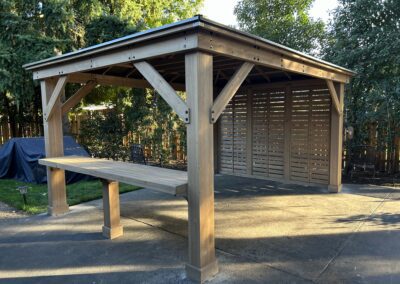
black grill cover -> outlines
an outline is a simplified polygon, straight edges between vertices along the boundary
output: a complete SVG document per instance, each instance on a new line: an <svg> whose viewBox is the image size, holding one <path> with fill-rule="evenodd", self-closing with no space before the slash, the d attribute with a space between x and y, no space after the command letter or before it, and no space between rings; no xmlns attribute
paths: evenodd
<svg viewBox="0 0 400 284"><path fill-rule="evenodd" d="M0 148L0 179L14 179L25 182L36 183L47 183L46 167L38 164L38 160L45 157L45 146L43 137L35 137L33 138L12 138ZM86 150L81 146L70 136L64 136L64 155L89 156ZM72 172L66 172L66 183L68 184L83 180L88 180L92 178L85 175Z"/></svg>

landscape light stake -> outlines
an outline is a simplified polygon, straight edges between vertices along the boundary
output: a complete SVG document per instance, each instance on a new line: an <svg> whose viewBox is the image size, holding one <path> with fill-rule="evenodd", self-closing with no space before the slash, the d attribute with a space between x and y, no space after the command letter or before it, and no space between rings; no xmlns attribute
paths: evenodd
<svg viewBox="0 0 400 284"><path fill-rule="evenodd" d="M24 205L26 206L27 204L27 200L26 195L28 191L28 186L19 186L17 189L21 194L23 198Z"/></svg>

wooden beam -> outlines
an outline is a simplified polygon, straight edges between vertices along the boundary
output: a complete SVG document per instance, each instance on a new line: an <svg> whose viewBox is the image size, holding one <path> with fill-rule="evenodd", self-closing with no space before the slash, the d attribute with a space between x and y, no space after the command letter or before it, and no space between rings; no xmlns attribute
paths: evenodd
<svg viewBox="0 0 400 284"><path fill-rule="evenodd" d="M105 75L90 73L74 73L68 76L68 82L75 83L85 83L89 81L94 80L100 85L104 85L124 87L133 88L153 88L151 84L145 80L122 77L117 76ZM170 84L175 90L180 91L185 91L185 87L184 84Z"/></svg>
<svg viewBox="0 0 400 284"><path fill-rule="evenodd" d="M266 82L271 82L271 80L269 76L264 72L263 71L260 67L256 66L255 68L259 73L257 74L259 74L264 78L268 81Z"/></svg>
<svg viewBox="0 0 400 284"><path fill-rule="evenodd" d="M340 107L340 104L337 93L335 89L334 82L333 84L332 80L326 80L327 84L332 100L334 107L338 114L340 114L342 111Z"/></svg>
<svg viewBox="0 0 400 284"><path fill-rule="evenodd" d="M343 111L338 112L332 109L331 112L331 121L330 144L330 171L329 184L328 188L330 192L337 193L341 191L342 183L342 156L343 134ZM342 110L344 105L344 83L339 84L339 86L335 86L336 91L335 92L339 94L340 110Z"/></svg>
<svg viewBox="0 0 400 284"><path fill-rule="evenodd" d="M62 114L66 113L75 106L87 95L94 89L97 84L96 81L89 81L83 86L72 96L63 104L61 108L62 110Z"/></svg>
<svg viewBox="0 0 400 284"><path fill-rule="evenodd" d="M169 84L149 63L143 61L141 62L134 63L135 68L140 72L153 87L163 98L172 108L185 123L190 123L189 117L189 109L185 102L184 102Z"/></svg>
<svg viewBox="0 0 400 284"><path fill-rule="evenodd" d="M65 174L64 170L47 167L47 175L48 197L49 202L48 209L48 213L51 215L59 215L69 211L66 197ZM44 129L45 149L46 157L59 157L64 156L62 119L61 107L58 99L54 106L53 114L50 119L46 120L44 117ZM45 109L54 92L56 85L55 79L46 79L46 80L41 81L42 105L44 110Z"/></svg>
<svg viewBox="0 0 400 284"><path fill-rule="evenodd" d="M129 63L133 61L138 61L159 56L164 56L170 54L182 52L187 52L196 48L197 46L197 34L180 34L172 37L159 39L148 44L137 45L133 44L129 47L125 47L106 52L95 54L91 56L84 54L87 56L73 61L70 60L47 66L39 67L33 71L33 79L41 79L55 76L64 75L86 71L93 70L123 63Z"/></svg>
<svg viewBox="0 0 400 284"><path fill-rule="evenodd" d="M235 94L254 66L254 64L252 63L245 62L235 73L229 81L225 86L216 99L212 107L211 112L211 121L214 123L219 117L229 102Z"/></svg>
<svg viewBox="0 0 400 284"><path fill-rule="evenodd" d="M191 123L187 125L188 169L188 211L189 227L188 231L189 239L189 260L186 266L186 271L189 278L197 282L202 283L210 278L218 272L218 267L215 252L214 221L214 179L213 146L213 125L210 121L209 116L209 112L213 103L213 59L211 55L203 53L190 53L185 56L185 70L187 93L187 102L191 110Z"/></svg>
<svg viewBox="0 0 400 284"><path fill-rule="evenodd" d="M208 33L199 33L198 47L200 50L228 57L255 63L255 64L290 72L296 73L322 79L328 79L339 82L348 83L350 79L351 75L346 74L341 72L328 69L324 69L316 65L312 64L300 59L295 59L283 54L274 52L258 46L253 43L241 41L226 37L212 35Z"/></svg>
<svg viewBox="0 0 400 284"><path fill-rule="evenodd" d="M54 112L56 103L59 101L60 97L65 86L67 82L67 76L60 76L52 93L49 101L45 109L44 113L44 117L47 122L50 119Z"/></svg>

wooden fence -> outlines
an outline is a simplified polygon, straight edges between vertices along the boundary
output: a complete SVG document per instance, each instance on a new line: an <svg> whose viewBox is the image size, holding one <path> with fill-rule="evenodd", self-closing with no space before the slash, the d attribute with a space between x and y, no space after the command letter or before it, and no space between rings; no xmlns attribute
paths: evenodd
<svg viewBox="0 0 400 284"><path fill-rule="evenodd" d="M8 119L3 119L0 124L0 145L5 143L11 138L10 127L8 121Z"/></svg>
<svg viewBox="0 0 400 284"><path fill-rule="evenodd" d="M394 141L394 147L390 147L394 150L389 151L387 146L383 145L378 146L378 142L382 139L384 133L379 133L376 129L376 125L371 125L369 135L367 146L371 146L375 148L375 165L377 172L390 173L400 173L400 129L396 132L397 135ZM171 157L172 159L184 161L186 159L185 152L180 146L180 139L177 135L172 142L167 136L163 142L163 147L168 147L171 143L178 145L172 152ZM0 123L0 145L6 143L12 136L12 132L10 128L9 120L3 117ZM71 134L75 136L79 142L81 122L85 119L85 115L72 115L70 118ZM33 125L24 125L21 137L31 137L36 135L38 126L36 127ZM256 152L266 150L265 145L254 150L254 152L256 164L254 170L256 174L258 165L257 159L264 159L261 153ZM350 152L344 146L343 161L343 168L345 169L350 160ZM255 126L254 132L255 146L259 141L257 137L257 133L265 131L265 127L261 126ZM253 104L257 103L262 104L263 96L255 94L254 93ZM152 149L151 145L145 145L146 156L151 157L152 155ZM255 121L261 118L264 114L258 113L255 107L254 118ZM239 96L234 100L237 100L236 105L238 108L240 105L240 98ZM240 161L238 160L235 164L236 170L239 170ZM126 141L132 141L131 137L127 137ZM240 154L234 158L236 159L240 159ZM235 115L241 115L238 110ZM228 109L232 107L232 102L228 107ZM277 131L275 128L271 130ZM280 142L276 145L279 146ZM235 130L239 131L240 129Z"/></svg>
<svg viewBox="0 0 400 284"><path fill-rule="evenodd" d="M163 138L162 145L163 149L171 149L170 159L177 161L186 161L186 151L181 146L180 139L179 135L174 135L171 139L170 135L165 135ZM77 140L80 144L82 140L81 129L81 122L87 119L87 115L83 114L77 114L75 115L70 115L70 127L71 133ZM153 151L153 145L143 144L144 148L145 156L150 159L154 158ZM123 140L124 146L128 145L133 141L137 141L134 133L129 133ZM176 145L175 147L171 147L172 145Z"/></svg>

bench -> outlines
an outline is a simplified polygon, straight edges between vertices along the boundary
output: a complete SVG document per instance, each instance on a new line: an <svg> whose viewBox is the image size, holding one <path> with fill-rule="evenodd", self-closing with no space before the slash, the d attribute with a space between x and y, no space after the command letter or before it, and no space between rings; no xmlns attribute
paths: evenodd
<svg viewBox="0 0 400 284"><path fill-rule="evenodd" d="M124 233L120 223L119 192L119 187L118 182L139 186L177 196L187 197L187 172L162 168L116 161L86 157L76 156L67 156L62 157L40 159L39 164L49 167L51 169L58 169L70 171L93 176L101 179L103 183L103 200L104 218L103 235L108 238L112 239L120 236Z"/></svg>

